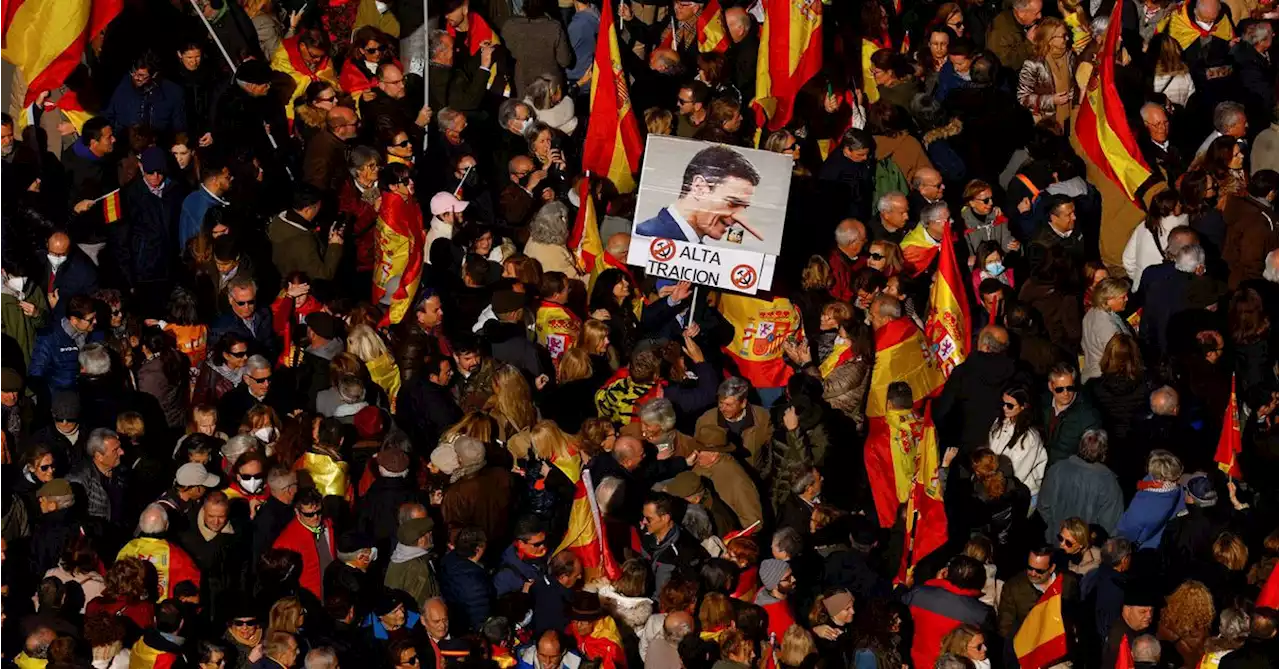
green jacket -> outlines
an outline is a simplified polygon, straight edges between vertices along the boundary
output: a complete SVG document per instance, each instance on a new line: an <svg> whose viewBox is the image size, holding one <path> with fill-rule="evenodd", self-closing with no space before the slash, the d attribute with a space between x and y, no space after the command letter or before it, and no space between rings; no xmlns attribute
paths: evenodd
<svg viewBox="0 0 1280 669"><path fill-rule="evenodd" d="M1077 453L1081 437L1087 430L1102 427L1101 416L1084 394L1082 387L1074 403L1065 410L1061 415L1055 416L1052 398L1046 396L1043 400L1044 411L1042 423L1045 427L1045 445L1048 455L1048 466Z"/></svg>
<svg viewBox="0 0 1280 669"><path fill-rule="evenodd" d="M25 296L20 300L28 302L35 306L35 313L30 317L26 316L19 305L20 299L7 286L0 297L0 317L2 334L12 337L19 345L23 353L23 372L30 365L32 352L35 344L37 330L44 327L49 309L47 299L43 291L34 281L28 280L24 290Z"/></svg>
<svg viewBox="0 0 1280 669"><path fill-rule="evenodd" d="M305 273L310 280L332 280L342 259L343 245L321 242L311 230L308 223L291 211L286 211L270 220L268 234L272 247L272 260L282 278L293 272L298 271Z"/></svg>
<svg viewBox="0 0 1280 669"><path fill-rule="evenodd" d="M427 601L441 594L428 555L423 554L401 562L396 561L396 557L410 548L406 546L397 545L385 575L384 584L387 588L403 590L417 602L417 610L421 611Z"/></svg>

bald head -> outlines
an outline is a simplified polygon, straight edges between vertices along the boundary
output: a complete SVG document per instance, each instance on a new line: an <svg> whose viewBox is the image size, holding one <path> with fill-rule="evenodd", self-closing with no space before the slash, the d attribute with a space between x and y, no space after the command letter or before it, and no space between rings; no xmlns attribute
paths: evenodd
<svg viewBox="0 0 1280 669"><path fill-rule="evenodd" d="M1171 260L1175 259L1182 249L1188 246L1199 244L1199 237L1195 230L1189 226L1177 226L1169 234L1166 251L1166 257Z"/></svg>
<svg viewBox="0 0 1280 669"><path fill-rule="evenodd" d="M835 230L835 240L838 247L847 255L852 257L860 254L867 238L865 225L858 220L850 218L842 221Z"/></svg>
<svg viewBox="0 0 1280 669"><path fill-rule="evenodd" d="M47 244L47 248L50 253L57 255L64 255L68 253L70 245L70 240L67 234L60 232L54 232L48 239Z"/></svg>
<svg viewBox="0 0 1280 669"><path fill-rule="evenodd" d="M733 7L724 12L725 20L732 40L736 43L742 42L748 35L752 27L753 19L743 7Z"/></svg>
<svg viewBox="0 0 1280 669"><path fill-rule="evenodd" d="M606 250L609 255L619 260L625 260L630 242L630 234L623 232L612 234L607 240L606 245Z"/></svg>
<svg viewBox="0 0 1280 669"><path fill-rule="evenodd" d="M161 534L168 530L168 516L165 507L153 502L145 508L140 517L138 528L140 533L145 534Z"/></svg>
<svg viewBox="0 0 1280 669"><path fill-rule="evenodd" d="M332 133L342 139L347 140L355 137L356 133L356 117L354 111L346 107L340 106L335 106L326 113L326 122L327 126Z"/></svg>
<svg viewBox="0 0 1280 669"><path fill-rule="evenodd" d="M660 48L654 50L650 57L649 63L652 70L662 73L668 73L673 72L678 69L680 61L679 56L674 50L666 48Z"/></svg>
<svg viewBox="0 0 1280 669"><path fill-rule="evenodd" d="M694 620L691 614L684 610L680 610L669 613L664 622L663 631L668 641L677 644L694 629Z"/></svg>
<svg viewBox="0 0 1280 669"><path fill-rule="evenodd" d="M1177 392L1171 386L1163 386L1152 392L1150 399L1150 408L1154 414L1164 416L1176 416L1179 411L1179 397Z"/></svg>
<svg viewBox="0 0 1280 669"><path fill-rule="evenodd" d="M1005 328L997 325L988 325L980 331L978 339L978 350L983 352L994 353L1002 353L1007 349L1009 342L1008 333Z"/></svg>
<svg viewBox="0 0 1280 669"><path fill-rule="evenodd" d="M539 638L537 644L537 655L544 657L558 657L561 653L561 644L559 635L556 630L551 629L544 632Z"/></svg>
<svg viewBox="0 0 1280 669"><path fill-rule="evenodd" d="M512 158L508 164L508 173L512 182L519 183L521 179L521 175L526 175L534 170L534 166L532 160L527 156L519 155Z"/></svg>
<svg viewBox="0 0 1280 669"><path fill-rule="evenodd" d="M618 463L629 471L634 470L639 465L643 458L644 452L644 447L642 442L638 438L627 436L619 436L615 442L613 454Z"/></svg>
<svg viewBox="0 0 1280 669"><path fill-rule="evenodd" d="M1155 636L1149 635L1141 635L1134 640L1132 649L1133 662L1154 664L1159 662L1161 654L1161 648L1159 640Z"/></svg>

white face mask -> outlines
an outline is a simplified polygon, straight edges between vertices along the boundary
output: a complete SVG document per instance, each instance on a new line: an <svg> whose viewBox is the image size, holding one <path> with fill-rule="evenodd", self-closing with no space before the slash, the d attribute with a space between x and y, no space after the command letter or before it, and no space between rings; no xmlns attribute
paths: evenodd
<svg viewBox="0 0 1280 669"><path fill-rule="evenodd" d="M66 260L68 256L63 256L52 254L47 254L47 258L50 264L55 270L63 264Z"/></svg>
<svg viewBox="0 0 1280 669"><path fill-rule="evenodd" d="M265 483L265 478L254 478L238 477L238 482L243 490L251 494L255 494L261 491Z"/></svg>
<svg viewBox="0 0 1280 669"><path fill-rule="evenodd" d="M524 119L521 123L520 130L521 134L524 134L526 132L533 122L533 117Z"/></svg>
<svg viewBox="0 0 1280 669"><path fill-rule="evenodd" d="M276 431L274 427L268 426L264 426L253 431L252 434L265 444L273 444L276 438Z"/></svg>
<svg viewBox="0 0 1280 669"><path fill-rule="evenodd" d="M370 555L369 560L371 563L377 561L378 555L378 550L375 546L370 549Z"/></svg>
<svg viewBox="0 0 1280 669"><path fill-rule="evenodd" d="M379 14L385 14L389 10L389 6L387 3L379 1L375 1L375 6Z"/></svg>
<svg viewBox="0 0 1280 669"><path fill-rule="evenodd" d="M6 281L6 285L16 292L21 293L25 290L26 277L7 277Z"/></svg>

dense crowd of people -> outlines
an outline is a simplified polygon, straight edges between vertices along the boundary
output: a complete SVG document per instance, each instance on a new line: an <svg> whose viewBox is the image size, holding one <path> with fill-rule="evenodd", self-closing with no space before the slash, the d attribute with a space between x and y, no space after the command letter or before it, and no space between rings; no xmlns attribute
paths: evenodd
<svg viewBox="0 0 1280 669"><path fill-rule="evenodd" d="M787 154L794 159L783 244L770 290L752 297L654 278L625 263L637 198L583 167L602 8L598 0L130 0L66 80L2 117L3 143L3 661L20 669L328 669L365 667L680 668L1277 667L1277 650L1277 129L1276 6L1269 0L1016 0L792 2L822 16L822 70L800 88L787 127L769 132L757 110L763 10L759 0L622 0L605 4L605 29L616 29L630 107L644 132ZM1072 143L1072 125L1104 59L1114 59L1117 92L1151 176L1132 200ZM962 363L947 371L909 344L930 318L940 265L956 264L971 319ZM589 266L571 240L576 225L597 225L609 269ZM1061 597L1056 650L1028 653L1050 597ZM946 519L906 511L909 493L936 479ZM720 176L702 177L709 221L730 227ZM1130 231L1115 210L1137 202L1146 218ZM935 550L916 551L924 532L942 535ZM1119 20L1119 48L1103 49Z"/></svg>

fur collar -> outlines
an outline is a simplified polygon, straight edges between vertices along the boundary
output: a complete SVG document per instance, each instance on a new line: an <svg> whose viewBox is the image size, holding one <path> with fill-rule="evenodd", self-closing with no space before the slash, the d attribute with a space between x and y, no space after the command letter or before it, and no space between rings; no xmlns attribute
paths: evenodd
<svg viewBox="0 0 1280 669"><path fill-rule="evenodd" d="M926 147L936 141L953 137L961 133L963 129L962 121L958 117L952 119L948 124L933 129L927 132L923 135L923 143Z"/></svg>

